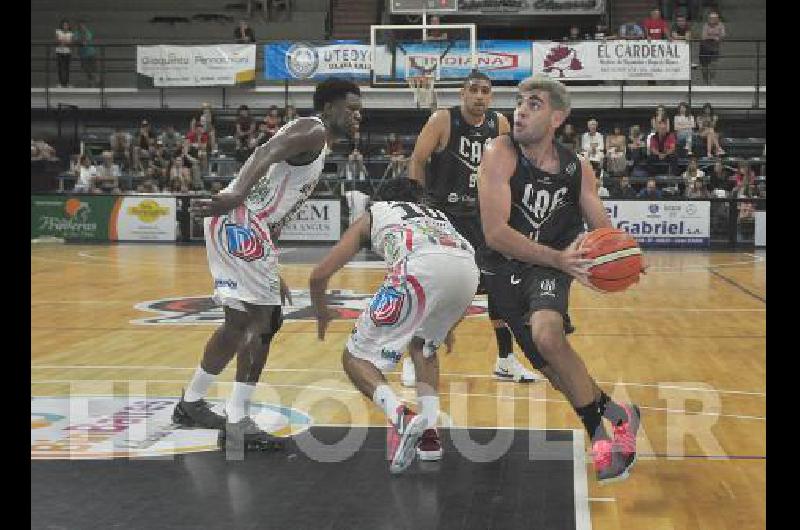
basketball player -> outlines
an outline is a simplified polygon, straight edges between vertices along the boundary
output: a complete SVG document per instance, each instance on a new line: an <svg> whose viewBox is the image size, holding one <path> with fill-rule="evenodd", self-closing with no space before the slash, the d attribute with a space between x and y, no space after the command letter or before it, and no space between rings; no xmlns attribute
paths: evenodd
<svg viewBox="0 0 800 530"><path fill-rule="evenodd" d="M208 341L201 362L173 414L173 421L181 425L220 429L220 442L240 450L251 443L270 442L271 438L257 426L247 412L250 399L266 362L271 340L282 324L281 303L286 289L278 274L278 251L273 240L283 225L300 207L315 188L323 168L326 149L336 137L348 136L360 119L360 91L357 85L345 80L329 79L317 85L313 99L318 116L298 118L284 125L268 142L257 148L245 163L237 176L222 192L201 202L195 211L204 217L206 249L215 289L214 300L223 305L225 320ZM238 357L235 383L225 407L225 416L215 413L204 399L210 386L234 356Z"/></svg>
<svg viewBox="0 0 800 530"><path fill-rule="evenodd" d="M565 325L570 285L573 277L587 286L590 260L583 257L587 249L580 249L584 218L591 229L612 226L596 191L595 174L589 162L554 140L554 133L570 113L570 97L564 85L544 75L536 75L520 83L512 135L500 136L488 145L480 168L479 185L482 225L487 245L480 263L491 274L486 275L487 289L494 296L498 311L521 342L530 341L526 352L534 366L543 372L557 389L565 395L582 421L591 439L597 479L601 482L625 479L636 458L635 437L641 421L637 405L621 405L614 402L598 387L581 359L566 339ZM606 431L602 418L609 420L613 427L613 441Z"/></svg>
<svg viewBox="0 0 800 530"><path fill-rule="evenodd" d="M510 128L507 118L498 112L489 109L492 99L492 86L489 77L475 70L465 79L461 92L461 104L452 108L439 110L432 115L418 136L409 167L409 176L424 186L433 199L433 205L446 213L456 230L466 238L477 252L484 246L477 201L477 174L485 144L490 139L509 132ZM494 328L498 350L498 356L494 372L497 377L520 382L531 382L541 378L525 368L513 355L511 333L496 313L491 294L488 294L488 312ZM414 386L413 364L407 357L403 363L402 381L405 386ZM485 292L483 278L478 293ZM429 158L430 166L427 179L425 169Z"/></svg>
<svg viewBox="0 0 800 530"><path fill-rule="evenodd" d="M389 435L390 472L402 472L413 461L415 448L422 460L440 460L443 449L435 426L439 410L437 348L444 342L449 352L452 345L451 330L464 315L475 294L480 279L473 248L454 228L443 212L420 204L424 189L415 181L402 177L388 182L379 189L376 202L348 229L339 242L313 271L310 280L311 297L318 322L319 339L323 339L330 318L325 299L325 291L330 277L341 268L364 246L370 247L384 259L388 272L383 284L359 318L343 352L343 367L353 384L383 410L390 423ZM420 414L416 414L402 404L387 382L382 372L395 366L406 347L415 365L418 378L417 392Z"/></svg>

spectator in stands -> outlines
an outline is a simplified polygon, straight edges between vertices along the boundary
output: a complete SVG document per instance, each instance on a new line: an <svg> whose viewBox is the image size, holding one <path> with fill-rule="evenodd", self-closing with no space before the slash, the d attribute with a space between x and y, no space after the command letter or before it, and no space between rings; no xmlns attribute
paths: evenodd
<svg viewBox="0 0 800 530"><path fill-rule="evenodd" d="M580 142L580 139L572 124L570 123L566 123L560 136L559 137L559 142L570 148L573 152L577 153L579 151L578 147Z"/></svg>
<svg viewBox="0 0 800 530"><path fill-rule="evenodd" d="M56 57L59 83L59 87L63 88L69 86L69 79L71 56L71 48L74 39L74 35L68 20L65 19L61 21L60 27L55 30L56 42L55 53Z"/></svg>
<svg viewBox="0 0 800 530"><path fill-rule="evenodd" d="M668 168L668 174L673 174L673 167L675 163L676 139L674 133L669 132L668 121L662 120L657 125L657 133L651 137L649 146L650 150L649 161L652 169L657 169L657 164L666 164Z"/></svg>
<svg viewBox="0 0 800 530"><path fill-rule="evenodd" d="M627 156L635 164L645 159L647 155L647 146L639 125L632 125L629 130Z"/></svg>
<svg viewBox="0 0 800 530"><path fill-rule="evenodd" d="M73 190L74 192L87 193L99 193L100 190L96 187L97 169L91 162L89 156L84 154L79 157L79 178Z"/></svg>
<svg viewBox="0 0 800 530"><path fill-rule="evenodd" d="M170 160L181 150L183 142L183 138L181 134L176 131L174 125L168 124L165 131L159 135L158 140L163 146L165 153L164 158Z"/></svg>
<svg viewBox="0 0 800 530"><path fill-rule="evenodd" d="M663 194L661 190L657 186L655 179L649 179L647 182L646 187L641 190L638 195L639 198L654 199L661 199Z"/></svg>
<svg viewBox="0 0 800 530"><path fill-rule="evenodd" d="M716 72L713 65L718 60L720 52L720 43L726 37L725 26L720 20L719 13L713 10L709 12L707 21L704 25L702 31L702 38L699 49L699 57L703 80L708 85L714 84L716 77Z"/></svg>
<svg viewBox="0 0 800 530"><path fill-rule="evenodd" d="M758 190L752 172L745 161L743 167L741 163L737 175L737 183L732 192L732 196L736 198L758 198ZM754 217L755 204L750 202L740 202L737 204L739 211L739 220L748 220Z"/></svg>
<svg viewBox="0 0 800 530"><path fill-rule="evenodd" d="M656 8L650 11L650 17L644 20L642 26L645 31L645 35L648 40L668 40L670 37L669 28L666 21L661 16L661 12L659 8Z"/></svg>
<svg viewBox="0 0 800 530"><path fill-rule="evenodd" d="M728 172L721 160L717 160L714 165L710 174L709 181L709 186L712 191L719 190L724 190L726 191L731 189Z"/></svg>
<svg viewBox="0 0 800 530"><path fill-rule="evenodd" d="M694 180L689 184L687 186L685 196L689 199L706 199L711 197L711 194L705 186L702 181L698 179L699 180Z"/></svg>
<svg viewBox="0 0 800 530"><path fill-rule="evenodd" d="M581 136L581 154L590 161L595 170L596 174L600 172L600 168L602 167L605 154L605 145L603 135L598 130L598 121L592 117L587 123L588 131Z"/></svg>
<svg viewBox="0 0 800 530"><path fill-rule="evenodd" d="M687 20L686 16L682 15L678 15L673 26L671 35L673 40L678 40L689 41L692 39L691 28Z"/></svg>
<svg viewBox="0 0 800 530"><path fill-rule="evenodd" d="M114 156L112 151L104 151L102 154L103 164L96 169L96 185L104 191L115 193L121 193L119 185L119 179L121 172L119 165L114 163Z"/></svg>
<svg viewBox="0 0 800 530"><path fill-rule="evenodd" d="M607 135L606 142L606 169L611 176L618 176L624 174L627 168L626 138L622 131L622 127L618 124L613 127L613 133Z"/></svg>
<svg viewBox="0 0 800 530"><path fill-rule="evenodd" d="M631 21L632 22L623 23L619 28L618 35L620 39L635 40L640 40L645 38L645 34L644 30L638 23Z"/></svg>
<svg viewBox="0 0 800 530"><path fill-rule="evenodd" d="M582 40L580 33L580 28L576 25L571 25L569 29L569 34L563 38L564 41L578 41Z"/></svg>
<svg viewBox="0 0 800 530"><path fill-rule="evenodd" d="M281 126L282 123L281 118L280 111L276 105L271 105L268 110L265 120L267 124L267 128L270 134L270 137L274 135Z"/></svg>
<svg viewBox="0 0 800 530"><path fill-rule="evenodd" d="M284 111L283 124L291 122L299 117L297 113L296 108L292 105L287 105Z"/></svg>
<svg viewBox="0 0 800 530"><path fill-rule="evenodd" d="M427 38L430 40L447 40L448 37L446 32L438 29L431 29L427 31ZM428 20L428 24L432 26L437 26L441 24L440 17L436 15L432 15Z"/></svg>
<svg viewBox="0 0 800 530"><path fill-rule="evenodd" d="M755 181L755 173L753 169L746 159L739 162L736 170L731 178L735 183L736 187L740 186L746 181Z"/></svg>
<svg viewBox="0 0 800 530"><path fill-rule="evenodd" d="M54 162L60 160L57 156L54 148L42 140L36 140L32 138L31 141L31 161L45 160Z"/></svg>
<svg viewBox="0 0 800 530"><path fill-rule="evenodd" d="M208 102L204 102L198 114L193 117L190 123L189 131L195 130L198 121L208 135L208 150L211 154L217 151L216 132L216 123L212 113L211 106Z"/></svg>
<svg viewBox="0 0 800 530"><path fill-rule="evenodd" d="M249 109L247 105L240 105L238 109L238 114L235 129L236 151L236 159L243 162L249 157L255 142L256 127L253 119L249 113Z"/></svg>
<svg viewBox="0 0 800 530"><path fill-rule="evenodd" d="M234 30L234 35L236 42L241 44L254 43L256 42L256 39L252 28L251 28L246 20L240 20L238 27Z"/></svg>
<svg viewBox="0 0 800 530"><path fill-rule="evenodd" d="M94 39L94 32L89 29L85 21L80 21L79 25L79 29L75 37L80 42L79 54L82 70L87 77L89 88L95 87L95 75L97 64L96 59L97 51L93 43Z"/></svg>
<svg viewBox="0 0 800 530"><path fill-rule="evenodd" d="M389 178L398 178L405 172L407 164L407 155L405 147L401 141L393 131L387 138L387 143L386 152L390 159Z"/></svg>
<svg viewBox="0 0 800 530"><path fill-rule="evenodd" d="M138 185L136 191L139 193L160 193L158 187L155 181L150 178L146 178L142 183Z"/></svg>
<svg viewBox="0 0 800 530"><path fill-rule="evenodd" d="M190 167L184 165L185 156L177 156L171 163L168 169L168 186L170 191L177 192L185 192L189 190L192 182L192 179Z"/></svg>
<svg viewBox="0 0 800 530"><path fill-rule="evenodd" d="M710 158L714 156L724 155L725 151L721 147L719 142L718 123L718 117L715 113L710 103L704 104L702 112L697 120L698 132L698 136L704 140L706 144L707 156Z"/></svg>
<svg viewBox="0 0 800 530"><path fill-rule="evenodd" d="M127 170L131 167L132 159L132 136L121 127L116 127L115 132L110 135L109 141L115 162L119 163L122 170Z"/></svg>
<svg viewBox="0 0 800 530"><path fill-rule="evenodd" d="M133 151L134 161L134 170L139 172L143 175L149 165L150 151L151 145L155 145L156 137L147 119L143 119L140 128L138 131Z"/></svg>
<svg viewBox="0 0 800 530"><path fill-rule="evenodd" d="M634 198L637 196L636 192L633 188L630 183L629 177L626 175L622 175L620 178L618 187L612 188L613 192L613 198L618 198L625 199Z"/></svg>
<svg viewBox="0 0 800 530"><path fill-rule="evenodd" d="M688 105L684 102L680 102L678 106L677 112L673 119L674 129L679 148L684 149L690 156L692 153L692 139L694 130L696 125L694 116L689 111Z"/></svg>
<svg viewBox="0 0 800 530"><path fill-rule="evenodd" d="M659 105L656 107L655 114L651 118L650 122L651 126L651 131L656 133L658 124L662 121L667 121L668 131L669 129L669 123L665 108L663 105Z"/></svg>
<svg viewBox="0 0 800 530"><path fill-rule="evenodd" d="M186 136L183 152L184 157L183 164L186 168L191 168L191 174L193 178L193 182L202 184L200 178L207 168L208 158L208 150L209 134L203 128L202 124L198 121L194 130L189 132Z"/></svg>
<svg viewBox="0 0 800 530"><path fill-rule="evenodd" d="M160 188L163 189L167 187L168 181L168 174L169 162L171 158L167 155L164 143L157 139L156 145L151 148L151 159L150 168L151 168Z"/></svg>
<svg viewBox="0 0 800 530"><path fill-rule="evenodd" d="M696 180L700 181L704 181L706 177L705 172L699 168L698 163L697 157L691 156L688 162L687 169L683 172L682 176L684 180L687 187Z"/></svg>

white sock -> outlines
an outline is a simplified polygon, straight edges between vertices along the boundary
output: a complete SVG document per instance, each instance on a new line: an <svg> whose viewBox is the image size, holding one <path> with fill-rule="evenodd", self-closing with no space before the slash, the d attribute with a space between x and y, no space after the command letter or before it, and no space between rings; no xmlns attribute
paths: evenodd
<svg viewBox="0 0 800 530"><path fill-rule="evenodd" d="M400 401L389 385L385 384L379 384L376 388L373 397L373 401L383 410L385 414L393 424L398 407L401 403Z"/></svg>
<svg viewBox="0 0 800 530"><path fill-rule="evenodd" d="M440 406L440 400L438 396L433 396L427 395L418 397L418 403L420 407L420 415L427 421L427 429L435 428L437 423Z"/></svg>
<svg viewBox="0 0 800 530"><path fill-rule="evenodd" d="M226 403L225 408L229 423L236 423L244 418L248 411L250 399L256 387L254 384L235 382L230 397Z"/></svg>
<svg viewBox="0 0 800 530"><path fill-rule="evenodd" d="M185 392L183 400L189 402L195 402L205 397L212 383L216 380L217 376L206 372L200 367L198 367L195 372Z"/></svg>

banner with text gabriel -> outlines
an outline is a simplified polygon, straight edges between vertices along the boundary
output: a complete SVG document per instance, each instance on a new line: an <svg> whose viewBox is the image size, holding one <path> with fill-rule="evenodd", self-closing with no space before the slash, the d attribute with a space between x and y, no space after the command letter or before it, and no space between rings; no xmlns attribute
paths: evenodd
<svg viewBox="0 0 800 530"><path fill-rule="evenodd" d="M611 220L613 227L625 230L637 240L640 245L664 247L710 246L710 201L636 201L604 200L605 209Z"/></svg>
<svg viewBox="0 0 800 530"><path fill-rule="evenodd" d="M611 40L605 41L554 42L542 41L532 43L532 73L542 72L558 79L593 80L678 80L688 81L691 77L691 59L690 48L688 42L632 40Z"/></svg>
<svg viewBox="0 0 800 530"><path fill-rule="evenodd" d="M227 86L251 82L255 81L256 45L221 44L205 46L179 46L171 45L137 46L137 72L146 83L151 82L154 87L177 86Z"/></svg>

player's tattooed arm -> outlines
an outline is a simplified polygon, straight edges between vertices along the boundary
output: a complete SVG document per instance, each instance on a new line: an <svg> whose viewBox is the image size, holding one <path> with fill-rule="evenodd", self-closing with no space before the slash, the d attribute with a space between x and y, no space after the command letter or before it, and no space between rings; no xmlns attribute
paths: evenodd
<svg viewBox="0 0 800 530"><path fill-rule="evenodd" d="M268 142L256 148L239 171L238 178L230 191L218 193L210 199L203 199L196 201L197 205L193 210L200 215L205 216L221 215L234 209L244 202L246 196L253 187L266 173L271 165L297 156L306 153L319 152L325 146L326 135L324 126L317 120L308 118L298 120L290 127L273 136Z"/></svg>
<svg viewBox="0 0 800 530"><path fill-rule="evenodd" d="M611 229L612 225L604 206L598 194L595 172L589 161L580 157L582 174L581 189L579 201L581 211L591 230L607 227Z"/></svg>
<svg viewBox="0 0 800 530"><path fill-rule="evenodd" d="M326 291L329 279L358 253L365 240L369 240L371 227L371 217L369 213L365 213L354 222L343 235L340 240L314 269L311 274L309 281L311 302L318 324L318 336L320 340L324 339L325 331L329 322L333 316L327 305Z"/></svg>
<svg viewBox="0 0 800 530"><path fill-rule="evenodd" d="M409 164L409 178L417 181L424 186L425 182L425 167L428 160L435 151L443 144L449 134L450 115L448 110L444 109L437 111L430 117L418 136Z"/></svg>

